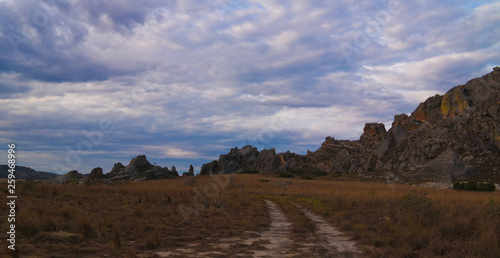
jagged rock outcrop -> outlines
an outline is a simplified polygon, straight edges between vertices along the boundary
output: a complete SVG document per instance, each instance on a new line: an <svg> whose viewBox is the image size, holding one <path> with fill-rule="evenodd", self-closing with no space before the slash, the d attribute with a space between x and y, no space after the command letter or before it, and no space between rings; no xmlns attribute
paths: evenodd
<svg viewBox="0 0 500 258"><path fill-rule="evenodd" d="M500 140L499 136L500 122L498 111L500 107L500 71L495 71L480 78L471 80L464 85L454 87L443 96L437 95L428 99L423 103L409 116L396 116L392 127L370 158L376 158L376 166L372 171L366 170L352 171L359 174L369 176L375 172L381 173L402 180L429 181L453 181L476 177L480 179L489 179L496 178L500 163Z"/></svg>
<svg viewBox="0 0 500 258"><path fill-rule="evenodd" d="M464 85L456 86L443 95L435 95L419 105L411 115L401 114L395 116L391 127L387 132L383 124L371 123L366 124L360 139L356 141L337 140L332 137L327 137L321 147L315 152L308 151L307 155L299 155L288 152L276 154L274 149L260 151L247 145L240 150L235 148L225 155L221 155L219 160L206 164L202 168L201 174L236 173L246 170L254 170L264 173L294 170L306 170L315 169L327 172L339 172L355 174L365 178L382 178L395 181L433 181L448 182L469 179L488 180L500 182L499 170L500 166L500 68L494 68L494 71L482 77L471 80Z"/></svg>
<svg viewBox="0 0 500 258"><path fill-rule="evenodd" d="M288 169L292 169L297 168L298 163L295 159L302 158L298 154L288 152L286 153L276 154L275 149L265 149L259 152L255 147L249 145L239 149L236 147L232 149L228 154L221 155L220 158L202 166L200 173L201 175L216 174L244 173L251 171L256 171L265 173L286 171Z"/></svg>
<svg viewBox="0 0 500 258"><path fill-rule="evenodd" d="M194 176L194 168L191 164L188 171L189 172L185 172L181 175L184 177L190 176Z"/></svg>
<svg viewBox="0 0 500 258"><path fill-rule="evenodd" d="M116 163L110 172L106 174L107 181L139 180L145 180L162 179L169 178L178 177L177 171L170 171L168 168L159 166L153 165L147 160L145 155L138 155L137 157L133 158L127 166L124 166L120 163Z"/></svg>
<svg viewBox="0 0 500 258"><path fill-rule="evenodd" d="M84 183L85 179L85 176L77 171L78 170L71 170L71 171L54 179L56 183L64 184L71 183L75 184L80 183Z"/></svg>
<svg viewBox="0 0 500 258"><path fill-rule="evenodd" d="M121 181L153 180L158 179L174 178L179 176L174 166L172 171L165 167L153 165L147 160L145 155L139 155L131 160L127 166L120 163L115 163L113 167L109 173L103 174L102 168L98 167L93 169L89 175L82 175L75 170L71 171L64 175L57 177L54 181L58 183L85 183L89 184L98 183L109 183Z"/></svg>
<svg viewBox="0 0 500 258"><path fill-rule="evenodd" d="M103 169L99 167L95 167L88 176L87 179L87 183L95 183L102 182L102 181L105 177L103 173Z"/></svg>

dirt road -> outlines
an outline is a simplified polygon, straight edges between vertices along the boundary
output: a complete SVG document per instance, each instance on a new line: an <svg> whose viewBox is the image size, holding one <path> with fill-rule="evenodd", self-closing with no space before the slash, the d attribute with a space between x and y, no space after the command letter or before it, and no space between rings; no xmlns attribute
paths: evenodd
<svg viewBox="0 0 500 258"><path fill-rule="evenodd" d="M312 234L304 239L298 241L291 238L291 223L274 202L268 200L264 200L268 206L271 222L270 228L262 233L252 232L244 232L241 236L229 238L221 239L214 242L208 241L202 244L194 244L190 245L186 248L180 248L173 250L159 252L155 253L161 257L274 257L361 257L361 253L356 247L356 243L343 236L341 232L330 226L325 220L309 211L297 205L296 206L303 211L305 215L313 221L316 227L316 231Z"/></svg>

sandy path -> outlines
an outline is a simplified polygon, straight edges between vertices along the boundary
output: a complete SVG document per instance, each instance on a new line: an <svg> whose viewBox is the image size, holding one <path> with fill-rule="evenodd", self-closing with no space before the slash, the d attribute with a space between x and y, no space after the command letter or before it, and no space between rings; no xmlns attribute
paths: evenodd
<svg viewBox="0 0 500 258"><path fill-rule="evenodd" d="M265 200L270 212L271 224L269 230L263 233L260 238L265 244L263 244L264 250L254 250L253 253L254 253L253 257L281 257L287 253L286 248L292 244L292 240L290 237L291 224L289 221L277 206L277 205L272 202L268 200Z"/></svg>
<svg viewBox="0 0 500 258"><path fill-rule="evenodd" d="M303 239L294 241L291 237L291 223L274 202L265 199L266 204L268 205L271 222L269 229L261 233L253 232L244 232L241 236L210 241L208 238L204 244L192 244L185 248L178 248L174 250L156 252L156 255L163 257L361 257L360 252L355 248L355 243L343 236L341 232L330 226L325 220L309 211L295 204L308 217L315 223L317 229L314 235L310 235Z"/></svg>
<svg viewBox="0 0 500 258"><path fill-rule="evenodd" d="M320 240L317 244L326 249L328 254L330 254L325 257L361 257L361 252L356 248L356 243L352 241L348 238L342 235L344 234L328 224L325 220L320 217L296 204L295 204L302 212L314 222L317 228L316 232L319 236Z"/></svg>

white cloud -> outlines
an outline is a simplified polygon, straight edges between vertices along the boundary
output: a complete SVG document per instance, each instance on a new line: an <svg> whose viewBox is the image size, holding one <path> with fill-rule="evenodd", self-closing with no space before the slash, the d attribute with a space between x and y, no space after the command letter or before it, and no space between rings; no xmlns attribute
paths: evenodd
<svg viewBox="0 0 500 258"><path fill-rule="evenodd" d="M30 0L22 0L0 6L0 16L4 21L0 25L0 109L6 118L0 122L0 140L16 139L27 147L25 160L45 159L64 160L64 146L74 146L85 137L79 131L98 129L100 119L111 119L116 128L95 151L99 157L88 155L97 162L109 162L144 153L156 159L209 159L243 141L300 152L304 148L319 145L325 136L357 139L365 122L388 122L394 114L412 111L418 103L437 93L443 93L451 87L488 72L500 59L499 31L500 3L480 4L474 1L461 1L462 5L445 1L398 1L402 6L388 6L386 1L287 2L283 1L221 1L206 3L191 1L170 2L150 1L147 6L140 2L104 2L70 1L42 29L30 22L32 13L39 6ZM17 56L6 35L19 32L27 39L19 45ZM265 136L266 130L274 132L273 140L265 138L265 145L258 139ZM101 164L81 164L87 170ZM43 166L43 161L32 161L33 166ZM344 51L346 45L352 51L347 57Z"/></svg>

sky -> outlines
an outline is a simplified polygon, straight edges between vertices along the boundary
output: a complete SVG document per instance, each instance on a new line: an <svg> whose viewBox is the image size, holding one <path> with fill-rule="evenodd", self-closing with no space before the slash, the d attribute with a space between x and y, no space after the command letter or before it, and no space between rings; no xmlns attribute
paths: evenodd
<svg viewBox="0 0 500 258"><path fill-rule="evenodd" d="M326 136L342 139L357 140L367 122L381 122L389 129L394 115L411 112L427 98L490 72L494 66L500 65L500 1L362 0L309 1L199 0L146 1L114 0L13 0L0 2L0 142L6 151L9 143L16 143L17 164L43 171L65 173L72 169L87 174L95 167L102 167L107 173L117 161L126 165L135 156L145 154L151 163L169 167L176 166L178 172L187 171L191 163L198 172L201 166L234 148L252 144L260 150L274 148L279 152L291 151L301 154L318 149Z"/></svg>

